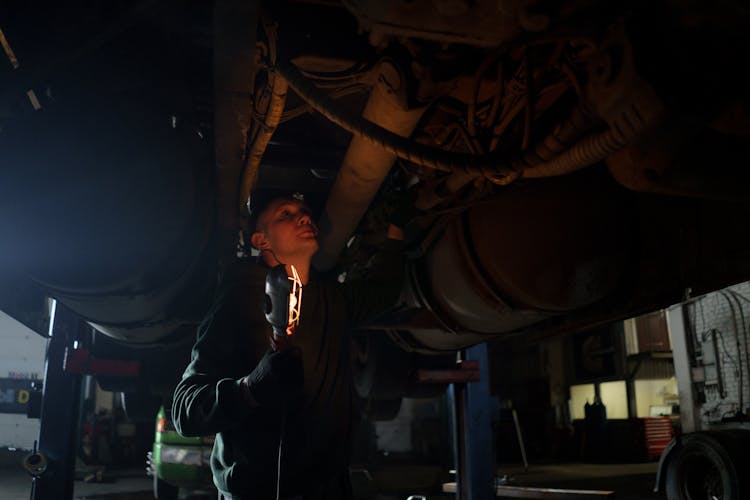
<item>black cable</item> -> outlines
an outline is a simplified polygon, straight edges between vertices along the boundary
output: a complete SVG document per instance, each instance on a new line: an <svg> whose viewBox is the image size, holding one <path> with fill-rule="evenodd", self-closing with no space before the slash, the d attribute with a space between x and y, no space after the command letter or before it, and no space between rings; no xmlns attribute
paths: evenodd
<svg viewBox="0 0 750 500"><path fill-rule="evenodd" d="M712 329L704 333L704 342L708 340L706 337L710 336L712 347L712 351L714 355L714 363L716 367L717 385L716 389L718 392L720 399L726 399L727 394L725 385L724 384L724 376L721 367L722 367L720 353L719 353L717 337L718 333L718 329Z"/></svg>
<svg viewBox="0 0 750 500"><path fill-rule="evenodd" d="M745 296L741 293L736 291L731 291L732 294L736 297L750 303L750 298L749 298Z"/></svg>
<svg viewBox="0 0 750 500"><path fill-rule="evenodd" d="M714 329L717 334L721 340L721 345L723 350L726 357L731 361L735 368L735 372L736 374L739 367L737 361L734 356L731 355L726 346L726 341L724 337L723 332L719 329Z"/></svg>
<svg viewBox="0 0 750 500"><path fill-rule="evenodd" d="M741 410L744 405L744 394L743 379L742 358L741 351L742 349L739 330L735 308L733 303L728 293L724 291L719 292L727 302L730 308L734 329L736 344L738 361L737 365L739 372L739 404Z"/></svg>
<svg viewBox="0 0 750 500"><path fill-rule="evenodd" d="M736 412L730 411L726 412L725 412L720 416L721 420L724 420L727 416L731 417L735 417L736 416Z"/></svg>
<svg viewBox="0 0 750 500"><path fill-rule="evenodd" d="M268 248L266 249L261 249L260 251L260 255L262 255L264 251L265 252L269 252L277 263L276 265L287 265L281 261L280 260L275 253L272 248Z"/></svg>
<svg viewBox="0 0 750 500"><path fill-rule="evenodd" d="M703 328L698 329L697 318L697 301L692 303L686 304L688 311L687 318L688 316L688 327L692 326L692 337L697 344L701 344L701 352L702 354L703 330L706 325L701 325ZM697 364L697 359L692 362Z"/></svg>
<svg viewBox="0 0 750 500"><path fill-rule="evenodd" d="M247 201L256 184L262 158L269 143L281 119L286 102L288 86L286 80L269 72L269 77L263 89L256 97L253 104L254 109L253 116L254 125L251 139L246 153L240 178L239 195L239 213L245 218L247 213ZM264 96L267 100L267 104L262 112L257 109L260 101Z"/></svg>
<svg viewBox="0 0 750 500"><path fill-rule="evenodd" d="M524 114L524 124L521 149L524 151L528 149L531 139L532 127L532 123L534 116L534 107L533 78L533 71L531 67L528 48L525 48L523 55L523 63L525 67L525 82L527 99Z"/></svg>
<svg viewBox="0 0 750 500"><path fill-rule="evenodd" d="M276 493L276 500L280 500L281 476L281 470L283 443L283 439L286 423L286 419L287 415L286 406L285 405L282 411L281 427L280 425L279 436L278 452L277 463L277 470Z"/></svg>
<svg viewBox="0 0 750 500"><path fill-rule="evenodd" d="M370 90L370 86L359 84L338 88L329 95L333 99L338 99L352 95L365 92ZM285 110L282 114L279 124L289 121L303 115L314 111L312 107L309 104L305 103L293 108Z"/></svg>
<svg viewBox="0 0 750 500"><path fill-rule="evenodd" d="M639 131L633 130L625 134L611 128L602 132L592 133L569 145L555 156L541 163L527 163L528 153L515 158L506 158L496 151L479 156L469 154L440 150L398 135L338 105L304 76L291 64L279 62L277 66L268 69L284 79L295 93L323 116L339 126L400 158L428 168L449 172L457 170L489 178L493 183L502 185L511 183L521 177L544 177L564 175L599 162L626 145ZM531 148L535 151L544 147L544 141Z"/></svg>
<svg viewBox="0 0 750 500"><path fill-rule="evenodd" d="M733 290L728 290L737 305L740 315L742 325L743 333L743 338L745 355L745 359L747 367L747 373L750 374L750 353L748 349L748 330L743 307L738 297L739 294ZM741 411L745 409L740 408Z"/></svg>
<svg viewBox="0 0 750 500"><path fill-rule="evenodd" d="M358 63L342 71L326 72L322 72L300 69L300 73L314 81L353 82L360 82L369 79L371 75L372 64L366 62L364 63Z"/></svg>
<svg viewBox="0 0 750 500"><path fill-rule="evenodd" d="M735 368L735 376L740 371L740 367L735 359L729 352L726 346L726 342L722 332L718 329L714 329L715 334L720 338L721 342L721 346L723 350L726 357L731 361ZM721 366L717 361L717 370L721 370ZM720 393L721 399L726 399L726 395L721 395Z"/></svg>
<svg viewBox="0 0 750 500"><path fill-rule="evenodd" d="M713 329L708 329L702 301L707 296L701 296L692 303L693 306L694 316L693 320L696 326L696 336L699 330L701 332L699 342L701 342L701 352L703 356L703 345L702 343L706 341L706 336L711 334L713 340L714 335ZM719 359L717 354L717 358L715 361L719 375L721 376L721 359ZM698 314L700 314L701 327L700 330L697 329ZM725 391L720 391L718 392L722 393ZM715 340L712 341L715 343Z"/></svg>

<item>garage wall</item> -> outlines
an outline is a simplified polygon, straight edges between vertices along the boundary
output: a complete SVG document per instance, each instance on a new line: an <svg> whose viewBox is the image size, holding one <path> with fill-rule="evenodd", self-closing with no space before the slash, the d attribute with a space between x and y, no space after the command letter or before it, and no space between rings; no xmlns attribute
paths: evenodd
<svg viewBox="0 0 750 500"><path fill-rule="evenodd" d="M634 381L636 401L636 416L639 418L658 416L651 411L653 407L668 406L669 401L679 402L678 389L676 377L661 379L639 380Z"/></svg>
<svg viewBox="0 0 750 500"><path fill-rule="evenodd" d="M42 380L44 375L44 365L46 346L46 340L0 311L0 379L31 380ZM39 419L28 419L25 414L13 413L0 413L0 447L11 447L25 449L31 449L39 431Z"/></svg>
<svg viewBox="0 0 750 500"><path fill-rule="evenodd" d="M700 407L700 414L704 425L721 420L722 416L726 416L738 410L747 411L750 406L750 373L748 362L750 331L750 302L739 297L739 301L732 299L732 291L750 300L750 281L729 288L721 292L710 293L689 304L687 310L694 337L696 362L702 368L703 384L706 401ZM716 339L719 355L715 356L714 345L714 335ZM724 386L721 392L718 381L719 372ZM745 322L744 327L742 317L743 313Z"/></svg>

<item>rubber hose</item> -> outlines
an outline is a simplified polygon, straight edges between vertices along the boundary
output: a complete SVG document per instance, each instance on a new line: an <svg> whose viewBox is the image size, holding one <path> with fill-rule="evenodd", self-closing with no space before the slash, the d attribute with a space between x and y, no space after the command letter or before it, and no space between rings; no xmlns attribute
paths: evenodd
<svg viewBox="0 0 750 500"><path fill-rule="evenodd" d="M592 119L580 106L575 108L568 119L564 122L556 127L543 141L539 142L532 148L528 151L523 153L521 157L525 168L530 168L552 160L568 148L576 141L580 139L590 128L592 124Z"/></svg>
<svg viewBox="0 0 750 500"><path fill-rule="evenodd" d="M521 175L504 162L499 162L497 156L493 154L479 156L445 151L420 144L395 134L338 106L328 96L321 92L290 64L281 64L272 69L286 80L291 88L314 109L331 121L346 130L369 141L402 159L430 168L448 172L458 169L484 176L508 175L515 178Z"/></svg>
<svg viewBox="0 0 750 500"><path fill-rule="evenodd" d="M586 125L580 110L576 110L568 121L568 127L561 127L566 132L558 137L552 135L534 147L533 151L516 160L501 159L495 152L479 156L445 151L420 144L391 132L338 106L327 96L316 88L292 65L283 63L271 69L285 79L293 90L314 109L331 121L350 132L366 139L398 157L425 167L443 171L463 170L467 173L485 177L497 184L506 185L521 177L534 178L564 175L586 167L603 160L610 154L620 149L628 142L626 137L613 129L586 137L573 145L562 153L567 137L576 137ZM536 163L549 153L558 153L554 159L540 163Z"/></svg>
<svg viewBox="0 0 750 500"><path fill-rule="evenodd" d="M286 101L288 85L286 79L269 71L269 81L264 89L269 95L269 103L260 120L256 117L257 131L250 146L240 182L239 210L241 215L247 216L247 200L256 182L262 157L275 130L281 120Z"/></svg>
<svg viewBox="0 0 750 500"><path fill-rule="evenodd" d="M558 176L568 174L604 160L608 156L625 146L626 142L617 134L611 130L591 135L586 137L552 160L523 170L522 178L536 178Z"/></svg>

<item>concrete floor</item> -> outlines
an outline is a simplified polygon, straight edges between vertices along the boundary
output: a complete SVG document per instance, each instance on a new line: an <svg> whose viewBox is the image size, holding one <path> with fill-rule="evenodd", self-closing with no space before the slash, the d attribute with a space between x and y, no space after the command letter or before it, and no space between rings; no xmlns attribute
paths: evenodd
<svg viewBox="0 0 750 500"><path fill-rule="evenodd" d="M656 461L648 463L624 464L580 464L576 463L543 465L533 465L525 472L521 466L498 467L498 475L509 474L513 479L512 484L522 486L535 486L555 488L601 490L614 491L616 500L661 500L665 498L664 494L654 494L653 489L657 465Z"/></svg>
<svg viewBox="0 0 750 500"><path fill-rule="evenodd" d="M590 464L576 463L541 465L532 465L527 472L522 467L515 465L501 466L497 468L498 477L509 476L511 485L569 489L615 491L615 500L663 500L665 495L653 493L657 462L632 464ZM371 471L379 491L386 494L376 500L403 500L410 494L423 494L436 491L434 481L444 476L436 468L392 465ZM431 500L451 500L454 495L438 495L433 493L426 496Z"/></svg>
<svg viewBox="0 0 750 500"><path fill-rule="evenodd" d="M76 499L110 498L114 500L118 496L111 496L116 492L121 498L144 499L153 498L151 494L151 480L145 474L145 470L120 471L116 476L110 475L111 482L97 483L86 483L82 481L76 481L74 485L74 495ZM0 497L4 500L29 500L31 480L20 467L6 467L0 469ZM147 495L141 495L144 491Z"/></svg>
<svg viewBox="0 0 750 500"><path fill-rule="evenodd" d="M514 479L511 484L518 485L579 489L611 490L616 492L616 500L655 500L665 498L652 492L656 463L619 465L576 464L534 465L527 472L517 466L502 466L498 468L499 475L508 474ZM108 482L96 483L74 482L75 500L152 500L151 481L141 468L107 472L105 476ZM397 486L398 491L391 490L370 498L402 500L411 494L419 493L420 486L408 484L419 475L423 481L430 476L425 467L399 466L395 465L379 470L376 475L377 482ZM29 500L30 480L21 468L16 466L5 466L0 469L0 500ZM184 500L215 500L214 495L183 495ZM434 495L429 500L452 498L448 495Z"/></svg>
<svg viewBox="0 0 750 500"><path fill-rule="evenodd" d="M153 500L152 485L151 477L147 477L144 468L107 471L104 476L104 481L99 483L88 483L77 479L74 484L74 500ZM20 467L13 467L5 466L0 469L0 500L29 500L31 483L30 479ZM180 496L184 500L216 500L216 494L185 493Z"/></svg>

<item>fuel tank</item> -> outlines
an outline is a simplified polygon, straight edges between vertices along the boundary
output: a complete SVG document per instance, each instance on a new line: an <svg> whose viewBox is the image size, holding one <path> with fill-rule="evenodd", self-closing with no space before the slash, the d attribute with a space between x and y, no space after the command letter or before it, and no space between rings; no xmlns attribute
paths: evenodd
<svg viewBox="0 0 750 500"><path fill-rule="evenodd" d="M405 294L408 303L423 311L417 321L411 321L403 331L419 345L438 350L462 347L487 336L513 333L548 319L585 308L612 295L621 284L632 258L632 243L635 226L633 196L617 185L600 169L575 175L520 184L439 222L440 233L426 254L414 263Z"/></svg>
<svg viewBox="0 0 750 500"><path fill-rule="evenodd" d="M73 87L57 87L54 98L41 98L41 109L21 111L11 123L6 123L0 135L3 167L0 182L0 272L23 274L107 335L129 343L150 344L201 318L212 289L216 268L211 243L214 220L211 150L191 116L153 89L139 88L111 91L80 85Z"/></svg>

